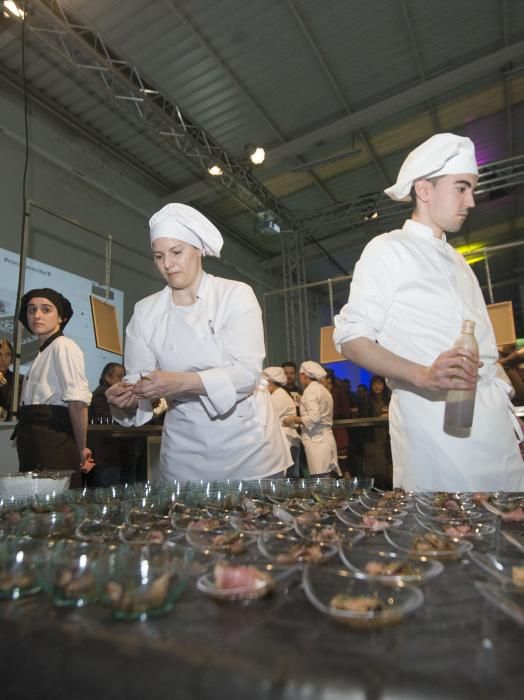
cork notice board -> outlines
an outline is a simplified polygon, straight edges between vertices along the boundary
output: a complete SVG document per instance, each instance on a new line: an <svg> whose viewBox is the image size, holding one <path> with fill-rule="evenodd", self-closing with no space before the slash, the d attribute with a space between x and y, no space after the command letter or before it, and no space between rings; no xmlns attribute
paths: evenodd
<svg viewBox="0 0 524 700"><path fill-rule="evenodd" d="M320 348L320 363L335 362L345 360L344 356L336 351L333 341L333 336L334 326L328 326L326 327L321 327Z"/></svg>
<svg viewBox="0 0 524 700"><path fill-rule="evenodd" d="M118 325L116 310L114 306L94 296L90 295L90 299L96 345L99 348L114 353L118 355L122 355L122 347Z"/></svg>
<svg viewBox="0 0 524 700"><path fill-rule="evenodd" d="M487 309L493 326L497 345L499 346L515 344L516 338L516 332L512 301L508 301L487 305Z"/></svg>

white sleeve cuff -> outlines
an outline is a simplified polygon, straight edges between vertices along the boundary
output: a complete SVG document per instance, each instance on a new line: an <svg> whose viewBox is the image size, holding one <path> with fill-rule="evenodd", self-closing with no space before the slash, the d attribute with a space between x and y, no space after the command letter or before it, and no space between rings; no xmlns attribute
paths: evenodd
<svg viewBox="0 0 524 700"><path fill-rule="evenodd" d="M336 349L340 354L342 344L363 337L368 338L374 342L376 339L376 332L374 328L360 321L350 321L352 322L342 320L340 316L335 316L335 329L333 335L333 339Z"/></svg>
<svg viewBox="0 0 524 700"><path fill-rule="evenodd" d="M153 418L153 411L151 402L146 399L140 399L138 407L134 415L130 415L123 409L110 405L111 415L119 424L125 427L140 426L145 424Z"/></svg>
<svg viewBox="0 0 524 700"><path fill-rule="evenodd" d="M206 390L206 395L199 397L209 415L212 417L223 415L232 409L238 400L237 393L232 383L222 369L218 368L212 368L198 373Z"/></svg>

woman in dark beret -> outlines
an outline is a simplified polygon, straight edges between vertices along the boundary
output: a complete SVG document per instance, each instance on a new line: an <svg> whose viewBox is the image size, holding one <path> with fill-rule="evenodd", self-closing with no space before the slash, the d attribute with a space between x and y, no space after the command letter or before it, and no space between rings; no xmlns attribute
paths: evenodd
<svg viewBox="0 0 524 700"><path fill-rule="evenodd" d="M71 469L75 471L70 485L81 486L80 471L88 473L94 465L90 449L86 447L87 417L91 396L85 374L83 353L75 342L63 335L63 330L73 314L70 302L54 289L44 288L30 290L22 297L19 319L27 329L38 337L39 352L24 380L16 430L17 448L21 471L44 469Z"/></svg>

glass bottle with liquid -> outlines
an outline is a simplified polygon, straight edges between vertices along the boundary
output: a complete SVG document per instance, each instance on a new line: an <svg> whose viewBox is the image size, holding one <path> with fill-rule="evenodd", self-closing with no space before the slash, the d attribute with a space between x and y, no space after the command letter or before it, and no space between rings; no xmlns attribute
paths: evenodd
<svg viewBox="0 0 524 700"><path fill-rule="evenodd" d="M444 419L444 431L452 436L461 437L469 437L473 419L476 389L472 390L448 390L447 394ZM460 347L469 350L478 357L478 345L474 335L475 325L475 321L465 320L462 324L461 334L454 345L454 347Z"/></svg>

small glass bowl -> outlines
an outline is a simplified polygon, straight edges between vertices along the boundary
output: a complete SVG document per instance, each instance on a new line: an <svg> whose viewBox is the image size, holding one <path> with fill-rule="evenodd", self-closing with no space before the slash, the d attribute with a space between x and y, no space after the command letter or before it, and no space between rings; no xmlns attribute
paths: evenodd
<svg viewBox="0 0 524 700"><path fill-rule="evenodd" d="M231 527L244 533L257 535L262 532L289 532L293 527L294 519L291 517L288 519L283 520L274 515L272 510L270 515L253 516L249 513L240 513L232 515L230 521Z"/></svg>
<svg viewBox="0 0 524 700"><path fill-rule="evenodd" d="M315 542L320 541L330 544L338 545L340 543L344 543L349 546L352 546L365 537L365 533L360 529L354 528L338 520L331 519L330 521L311 523L305 523L295 520L294 528L297 534L301 537Z"/></svg>
<svg viewBox="0 0 524 700"><path fill-rule="evenodd" d="M220 529L229 527L232 515L222 516L217 514L211 515L206 511L200 511L199 515L195 514L174 513L171 517L171 522L174 528L179 531L184 532L189 528L196 530L203 530Z"/></svg>
<svg viewBox="0 0 524 700"><path fill-rule="evenodd" d="M298 567L284 567L271 564L258 564L254 566L235 566L225 561L216 563L213 570L206 573L199 578L196 583L197 589L219 601L239 601L258 600L272 593L277 586L294 572L298 570ZM220 576L224 580L220 587L217 580Z"/></svg>
<svg viewBox="0 0 524 700"><path fill-rule="evenodd" d="M139 549L134 549L123 545L110 555L107 567L104 600L112 609L113 617L117 620L145 620L150 617L162 615L169 611L186 586L190 573L190 565L194 554L192 550L177 543L168 549L147 546Z"/></svg>
<svg viewBox="0 0 524 700"><path fill-rule="evenodd" d="M522 557L499 556L494 554L473 551L468 554L469 559L485 572L489 574L502 584L512 586L524 593L524 562Z"/></svg>
<svg viewBox="0 0 524 700"><path fill-rule="evenodd" d="M323 542L314 542L290 533L262 533L258 539L258 548L262 555L276 564L286 566L311 562L319 565L324 563L336 555L338 550L336 545Z"/></svg>
<svg viewBox="0 0 524 700"><path fill-rule="evenodd" d="M471 498L471 494L459 492L423 491L415 493L415 498L417 502L425 504L433 508L453 511L457 511L466 509L470 509L475 507Z"/></svg>
<svg viewBox="0 0 524 700"><path fill-rule="evenodd" d="M433 518L417 515L415 518L418 524L423 528L441 535L460 539L464 538L481 540L491 536L496 532L496 526L478 519L460 518L443 521L438 518Z"/></svg>
<svg viewBox="0 0 524 700"><path fill-rule="evenodd" d="M374 482L374 477L360 476L347 480L349 485L353 490L353 494L360 497L360 496L368 494L372 490Z"/></svg>
<svg viewBox="0 0 524 700"><path fill-rule="evenodd" d="M484 500L482 504L486 510L499 517L505 525L511 526L512 525L521 526L524 522L524 498L522 494L500 494L490 502Z"/></svg>
<svg viewBox="0 0 524 700"><path fill-rule="evenodd" d="M337 509L335 513L339 520L349 526L364 531L366 534L371 535L383 532L388 529L399 527L402 523L402 519L386 514L376 517L365 515L360 516L346 508L344 509Z"/></svg>
<svg viewBox="0 0 524 700"><path fill-rule="evenodd" d="M445 508L438 508L419 500L415 500L415 507L417 512L424 516L440 518L439 519L443 521L450 519L464 518L475 519L479 519L486 518L486 513L482 510L476 507L468 508L462 508L458 510L452 510Z"/></svg>
<svg viewBox="0 0 524 700"><path fill-rule="evenodd" d="M98 602L102 589L106 564L106 553L97 545L85 542L62 541L56 543L49 553L48 559L41 569L42 587L51 599L53 604L60 607L81 607Z"/></svg>
<svg viewBox="0 0 524 700"><path fill-rule="evenodd" d="M355 483L354 479L339 479L317 478L313 486L312 497L322 506L333 509L355 498Z"/></svg>
<svg viewBox="0 0 524 700"><path fill-rule="evenodd" d="M495 583L487 582L475 581L475 586L481 595L499 610L510 617L515 622L524 628L524 597L521 591L510 587L503 587Z"/></svg>
<svg viewBox="0 0 524 700"><path fill-rule="evenodd" d="M384 534L389 543L396 549L407 554L412 558L428 557L443 560L456 560L461 558L465 553L470 552L473 547L471 542L461 539L438 535L423 529L388 528ZM431 544L429 537L438 537L441 542ZM422 548L418 543L421 539L428 544Z"/></svg>
<svg viewBox="0 0 524 700"><path fill-rule="evenodd" d="M262 492L264 496L274 503L281 503L293 498L306 500L311 498L314 486L309 479L294 479L286 478L284 479L267 479L262 482Z"/></svg>
<svg viewBox="0 0 524 700"><path fill-rule="evenodd" d="M36 513L24 515L15 526L15 532L17 536L24 537L30 537L34 539L45 539L52 542L73 537L77 525L80 520L81 514L76 509L66 513L55 511L48 513Z"/></svg>
<svg viewBox="0 0 524 700"><path fill-rule="evenodd" d="M219 552L227 556L236 556L244 554L249 546L255 542L255 536L230 528L205 530L189 527L186 531L186 539L189 545L200 551Z"/></svg>
<svg viewBox="0 0 524 700"><path fill-rule="evenodd" d="M342 544L339 554L344 564L357 575L383 582L394 581L419 585L441 574L444 568L442 563L435 560L422 558L412 559L396 551L381 550L377 551L364 547L349 548ZM411 568L403 573L396 573L394 567L400 564L406 564ZM379 572L379 567L384 570Z"/></svg>
<svg viewBox="0 0 524 700"><path fill-rule="evenodd" d="M184 532L174 530L167 528L157 528L153 527L147 528L134 527L126 523L118 529L118 537L121 542L132 547L141 547L145 545L162 545L168 541L177 541L184 538Z"/></svg>
<svg viewBox="0 0 524 700"><path fill-rule="evenodd" d="M362 504L364 503L357 501L347 503L347 509L356 515L361 517L370 515L376 517L392 517L396 519L403 519L408 515L408 511L397 507L381 508L376 505L374 506L367 506Z"/></svg>
<svg viewBox="0 0 524 700"><path fill-rule="evenodd" d="M379 492L374 489L373 490L360 496L358 502L364 506L370 508L379 508L384 510L403 511L409 511L414 508L415 502L413 496L405 493L402 490L403 498L400 492L396 495L389 496L386 494L395 494L395 492L386 491L384 492Z"/></svg>
<svg viewBox="0 0 524 700"><path fill-rule="evenodd" d="M122 513L124 518L127 523L134 527L163 529L171 527L171 520L169 513L172 508L172 504L168 498L162 495L154 495L122 502Z"/></svg>
<svg viewBox="0 0 524 700"><path fill-rule="evenodd" d="M119 527L108 520L102 519L94 519L86 518L80 522L75 531L75 536L77 540L85 542L113 544L118 541L119 531Z"/></svg>
<svg viewBox="0 0 524 700"><path fill-rule="evenodd" d="M424 596L419 588L400 582L390 581L383 583L372 579L360 577L348 571L323 567L319 568L307 565L303 571L303 587L307 598L319 611L327 615L337 622L359 629L375 629L398 623L407 615L414 612L423 602ZM345 604L352 609L342 609Z"/></svg>
<svg viewBox="0 0 524 700"><path fill-rule="evenodd" d="M8 538L0 543L0 599L16 599L37 593L41 590L41 584L38 574L38 568L44 560L46 555L46 546L41 541L25 539Z"/></svg>

